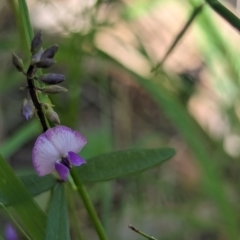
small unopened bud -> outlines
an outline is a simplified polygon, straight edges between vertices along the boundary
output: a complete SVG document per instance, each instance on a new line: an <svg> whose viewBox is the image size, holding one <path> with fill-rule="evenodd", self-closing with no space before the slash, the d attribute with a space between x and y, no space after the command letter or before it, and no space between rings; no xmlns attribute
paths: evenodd
<svg viewBox="0 0 240 240"><path fill-rule="evenodd" d="M51 85L56 84L58 84L64 81L65 80L65 76L60 74L49 73L51 74L46 74L42 75L39 77L39 81L43 82L43 83Z"/></svg>
<svg viewBox="0 0 240 240"><path fill-rule="evenodd" d="M41 47L40 50L32 56L31 60L31 64L35 64L40 61L41 57L43 53L43 49Z"/></svg>
<svg viewBox="0 0 240 240"><path fill-rule="evenodd" d="M35 107L31 99L27 98L24 98L21 111L22 115L24 116L26 120L29 120L34 115L35 111Z"/></svg>
<svg viewBox="0 0 240 240"><path fill-rule="evenodd" d="M31 43L31 51L32 55L36 54L41 48L42 45L41 32L40 30L34 37Z"/></svg>
<svg viewBox="0 0 240 240"><path fill-rule="evenodd" d="M42 55L42 58L53 58L57 52L58 50L58 45L55 45L51 46L52 47L46 49Z"/></svg>
<svg viewBox="0 0 240 240"><path fill-rule="evenodd" d="M45 86L40 90L44 93L49 94L56 94L65 92L69 91L67 89L58 85L54 85L50 86Z"/></svg>
<svg viewBox="0 0 240 240"><path fill-rule="evenodd" d="M12 62L13 64L19 72L24 72L24 67L22 59L17 56L16 54L12 53Z"/></svg>
<svg viewBox="0 0 240 240"><path fill-rule="evenodd" d="M50 109L46 110L45 114L48 119L52 122L56 124L60 124L60 120L58 115L52 108L48 108Z"/></svg>
<svg viewBox="0 0 240 240"><path fill-rule="evenodd" d="M52 66L55 62L53 59L49 58L45 58L41 59L38 63L37 61L36 65L39 69L40 68L48 68Z"/></svg>

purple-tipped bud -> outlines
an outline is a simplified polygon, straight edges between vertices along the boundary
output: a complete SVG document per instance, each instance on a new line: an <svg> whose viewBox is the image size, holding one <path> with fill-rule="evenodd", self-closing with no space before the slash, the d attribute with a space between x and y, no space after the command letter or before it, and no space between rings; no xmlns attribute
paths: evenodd
<svg viewBox="0 0 240 240"><path fill-rule="evenodd" d="M41 48L42 45L41 32L40 30L34 37L31 43L31 51L32 55L36 54Z"/></svg>
<svg viewBox="0 0 240 240"><path fill-rule="evenodd" d="M40 61L36 63L36 66L39 68L48 68L52 66L55 62L53 59L49 58L42 58L44 59L40 59Z"/></svg>
<svg viewBox="0 0 240 240"><path fill-rule="evenodd" d="M15 67L19 72L23 72L24 70L24 65L22 59L17 56L16 54L12 53L12 62Z"/></svg>
<svg viewBox="0 0 240 240"><path fill-rule="evenodd" d="M42 55L42 58L53 58L57 52L58 50L58 45L55 45L51 46L52 47L46 49Z"/></svg>
<svg viewBox="0 0 240 240"><path fill-rule="evenodd" d="M56 94L65 92L69 91L67 89L58 85L54 85L50 86L45 86L40 90L44 93L49 94Z"/></svg>
<svg viewBox="0 0 240 240"><path fill-rule="evenodd" d="M8 240L18 240L18 236L16 231L14 227L10 224L7 224L5 227L4 236L5 238L3 239Z"/></svg>
<svg viewBox="0 0 240 240"><path fill-rule="evenodd" d="M25 118L27 120L31 119L35 112L35 107L31 99L27 98L24 98L21 111L22 114Z"/></svg>
<svg viewBox="0 0 240 240"><path fill-rule="evenodd" d="M65 76L60 74L48 73L50 74L45 74L40 76L39 79L39 81L43 82L43 83L51 85L58 84L64 81L65 80Z"/></svg>
<svg viewBox="0 0 240 240"><path fill-rule="evenodd" d="M60 120L58 114L51 108L49 108L45 113L46 117L52 122L59 125L60 124Z"/></svg>

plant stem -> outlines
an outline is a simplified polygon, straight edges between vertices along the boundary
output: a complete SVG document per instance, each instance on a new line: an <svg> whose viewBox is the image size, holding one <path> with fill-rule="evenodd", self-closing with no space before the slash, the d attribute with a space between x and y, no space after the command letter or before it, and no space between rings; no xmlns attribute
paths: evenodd
<svg viewBox="0 0 240 240"><path fill-rule="evenodd" d="M33 74L35 69L34 65L30 65L27 72L27 77L28 89L32 100L35 107L37 111L37 113L41 122L42 127L44 133L48 128L48 126L46 121L45 116L43 112L41 104L39 103L35 88L34 82L33 78L34 78Z"/></svg>
<svg viewBox="0 0 240 240"><path fill-rule="evenodd" d="M107 238L105 232L97 214L92 203L86 190L80 179L77 176L75 169L72 169L71 174L72 177L77 188L77 190L82 199L86 209L92 221L96 231L98 235L100 240L107 240Z"/></svg>
<svg viewBox="0 0 240 240"><path fill-rule="evenodd" d="M157 240L155 237L151 236L148 235L137 229L131 225L128 226L128 227L135 232L148 239L149 240Z"/></svg>
<svg viewBox="0 0 240 240"><path fill-rule="evenodd" d="M200 14L203 9L204 5L204 3L201 3L199 6L195 7L190 15L188 20L185 24L181 30L174 39L170 46L166 52L162 59L151 71L152 72L156 71L163 65L170 54L174 49L185 34L186 32L189 28L198 15Z"/></svg>

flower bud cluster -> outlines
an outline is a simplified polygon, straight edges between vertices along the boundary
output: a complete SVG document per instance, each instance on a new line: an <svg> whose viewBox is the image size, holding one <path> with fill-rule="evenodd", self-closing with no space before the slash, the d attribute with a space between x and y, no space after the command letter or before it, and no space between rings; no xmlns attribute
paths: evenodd
<svg viewBox="0 0 240 240"><path fill-rule="evenodd" d="M26 93L26 97L24 98L21 111L23 116L28 120L33 117L33 116L36 111L41 121L45 121L44 116L48 118L52 122L56 124L60 124L60 121L58 115L49 104L39 102L39 98L38 94L55 94L67 92L67 89L58 85L58 84L63 82L65 80L65 76L60 74L53 73L43 74L39 76L37 74L37 69L46 69L51 67L55 63L54 57L58 50L58 46L54 45L50 47L45 50L42 47L42 43L41 32L38 32L32 40L30 49L31 53L31 61L27 71L25 73L23 61L16 54L12 53L12 62L15 67L18 71L23 73L27 78L28 86L23 88ZM39 87L39 82L41 83L41 87Z"/></svg>

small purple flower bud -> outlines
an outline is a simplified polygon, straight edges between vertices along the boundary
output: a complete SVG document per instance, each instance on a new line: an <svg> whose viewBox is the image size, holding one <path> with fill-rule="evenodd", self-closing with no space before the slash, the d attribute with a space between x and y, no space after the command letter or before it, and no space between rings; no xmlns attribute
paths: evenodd
<svg viewBox="0 0 240 240"><path fill-rule="evenodd" d="M51 84L53 85L54 84L58 84L64 81L65 80L65 76L64 75L51 73L50 74L46 74L42 75L39 77L39 81L43 82L43 83L51 85Z"/></svg>
<svg viewBox="0 0 240 240"><path fill-rule="evenodd" d="M49 94L56 94L65 92L69 91L67 89L58 85L53 85L49 86L45 86L40 90L44 93Z"/></svg>
<svg viewBox="0 0 240 240"><path fill-rule="evenodd" d="M23 72L24 70L24 65L22 59L17 56L16 54L12 53L12 62L13 64L19 72Z"/></svg>
<svg viewBox="0 0 240 240"><path fill-rule="evenodd" d="M48 68L52 66L55 62L53 59L49 58L43 58L39 60L36 64L37 67L40 68Z"/></svg>
<svg viewBox="0 0 240 240"><path fill-rule="evenodd" d="M27 120L31 119L35 112L35 107L31 99L27 98L24 98L21 111L23 116L24 116L26 120Z"/></svg>
<svg viewBox="0 0 240 240"><path fill-rule="evenodd" d="M41 32L40 30L34 37L31 43L31 51L32 55L36 54L41 48L42 45Z"/></svg>
<svg viewBox="0 0 240 240"><path fill-rule="evenodd" d="M46 110L45 114L48 119L52 122L58 125L60 124L60 120L58 115L52 108L48 108L50 109Z"/></svg>
<svg viewBox="0 0 240 240"><path fill-rule="evenodd" d="M51 47L46 49L42 55L42 58L53 58L57 52L58 50L58 45L54 45Z"/></svg>
<svg viewBox="0 0 240 240"><path fill-rule="evenodd" d="M18 236L16 231L14 227L10 224L7 224L5 227L4 235L5 239L6 240L18 240Z"/></svg>

